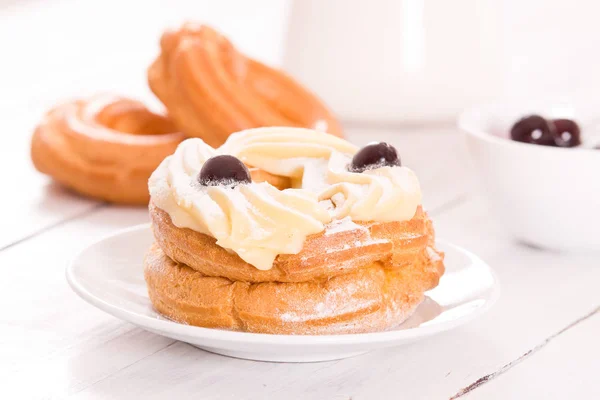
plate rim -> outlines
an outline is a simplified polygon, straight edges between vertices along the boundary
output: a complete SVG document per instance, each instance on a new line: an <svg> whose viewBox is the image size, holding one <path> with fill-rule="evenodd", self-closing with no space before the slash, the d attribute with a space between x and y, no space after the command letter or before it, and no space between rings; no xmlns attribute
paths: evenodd
<svg viewBox="0 0 600 400"><path fill-rule="evenodd" d="M163 333L170 333L219 342L231 342L266 345L309 345L313 346L340 345L395 342L430 336L447 331L468 323L486 313L497 302L501 291L500 282L497 275L490 265L468 250L444 240L436 239L436 243L442 244L464 254L487 270L493 279L492 291L489 300L482 306L470 313L449 321L438 324L398 330L361 333L318 335L288 335L244 332L202 327L184 324L166 319L160 319L137 313L110 303L92 294L78 281L74 274L75 267L82 254L92 247L108 239L136 231L151 230L151 223L144 223L117 230L104 235L88 244L81 249L68 261L65 273L66 280L73 291L89 304L119 319L133 324L143 329L149 329Z"/></svg>

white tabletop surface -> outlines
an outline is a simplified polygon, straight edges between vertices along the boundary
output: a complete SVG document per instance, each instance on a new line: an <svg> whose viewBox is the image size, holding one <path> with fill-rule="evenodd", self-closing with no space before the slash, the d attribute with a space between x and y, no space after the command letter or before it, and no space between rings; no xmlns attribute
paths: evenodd
<svg viewBox="0 0 600 400"><path fill-rule="evenodd" d="M32 63L32 55L15 47L16 62L6 66L0 80L0 114L4 136L0 150L0 221L0 399L164 399L192 397L206 399L453 399L600 399L600 289L600 263L595 255L566 255L526 247L511 240L477 190L461 135L451 127L430 129L346 126L349 139L360 145L372 140L386 140L396 145L405 164L415 169L422 183L425 205L433 218L438 236L473 251L496 270L503 288L500 300L488 314L464 327L406 347L376 351L363 356L338 361L308 364L277 364L234 359L204 352L191 346L149 333L101 312L74 295L63 278L66 262L81 248L109 232L149 220L145 208L116 207L75 196L34 171L29 159L29 140L32 128L46 108L58 98L99 87L111 89L128 85L135 94L144 86L143 67L121 75L108 68L93 69L102 58L73 57L81 63L73 66L66 53L61 55L49 47L41 62ZM28 29L11 15L0 24L0 32L4 38ZM31 36L26 37L33 47L38 41ZM138 76L137 82L128 81L129 76Z"/></svg>

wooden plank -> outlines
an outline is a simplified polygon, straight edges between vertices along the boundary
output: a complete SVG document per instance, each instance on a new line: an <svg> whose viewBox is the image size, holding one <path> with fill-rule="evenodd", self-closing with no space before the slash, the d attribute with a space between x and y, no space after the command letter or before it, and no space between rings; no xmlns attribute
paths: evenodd
<svg viewBox="0 0 600 400"><path fill-rule="evenodd" d="M0 230L0 249L12 244L62 222L81 216L99 207L100 203L78 196L54 183L48 178L36 172L29 158L30 137L34 127L42 113L33 111L17 111L4 121L7 131L13 136L7 145L0 148L0 155L3 167L0 173L3 187L2 206L2 218L4 229Z"/></svg>
<svg viewBox="0 0 600 400"><path fill-rule="evenodd" d="M595 313L589 315L578 323L544 343L535 351L535 357L531 356L524 359L522 364L516 365L506 373L496 377L473 392L473 397L487 400L519 398L528 399L600 399L600 383L599 379L600 363L600 347L597 343L600 330L600 314L597 309Z"/></svg>
<svg viewBox="0 0 600 400"><path fill-rule="evenodd" d="M65 224L1 252L0 261L5 271L5 279L0 280L0 303L12 305L5 308L0 316L0 360L0 372L3 376L3 393L10 393L10 389L19 394L16 398L62 398L70 391L102 379L105 373L112 373L169 345L172 340L142 331L118 320L90 306L77 297L69 288L64 277L64 269L68 260L86 244L115 230L148 221L147 210L138 208L112 207ZM36 376L36 385L30 385L28 376Z"/></svg>

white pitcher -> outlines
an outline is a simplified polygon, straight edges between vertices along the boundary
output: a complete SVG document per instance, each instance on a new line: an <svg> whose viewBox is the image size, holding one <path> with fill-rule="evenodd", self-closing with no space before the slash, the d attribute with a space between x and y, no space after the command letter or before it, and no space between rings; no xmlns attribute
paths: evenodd
<svg viewBox="0 0 600 400"><path fill-rule="evenodd" d="M345 120L392 122L449 120L465 106L494 97L501 90L501 46L499 2L491 0L327 0L297 0L292 4L284 65L285 69L318 93Z"/></svg>

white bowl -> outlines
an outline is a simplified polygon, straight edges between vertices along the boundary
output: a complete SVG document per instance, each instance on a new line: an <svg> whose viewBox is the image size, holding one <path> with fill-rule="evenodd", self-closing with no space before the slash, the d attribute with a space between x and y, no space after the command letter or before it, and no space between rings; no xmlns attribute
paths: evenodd
<svg viewBox="0 0 600 400"><path fill-rule="evenodd" d="M574 103L555 103L536 106L502 105L492 105L466 110L459 118L459 126L467 135L468 145L484 190L494 211L518 240L540 247L562 251L600 251L600 150L582 147L574 148L557 148L516 142L509 139L510 128L521 117L535 113L550 118L566 117L575 119L582 127L584 146L591 143L594 138L591 133L597 133L597 124L600 110L579 106Z"/></svg>
<svg viewBox="0 0 600 400"><path fill-rule="evenodd" d="M254 360L288 362L309 362L339 359L364 353L371 350L405 345L460 326L483 314L494 304L499 294L499 284L491 268L476 256L465 250L447 243L438 242L438 248L446 253L445 263L446 271L436 288L426 293L426 299L409 319L395 329L383 332L339 335L276 335L229 331L185 325L168 320L154 310L149 300L143 274L142 257L153 241L150 226L146 224L117 232L91 245L77 255L67 268L66 277L74 291L91 304L113 315L157 334L186 342L208 351L229 356Z"/></svg>

